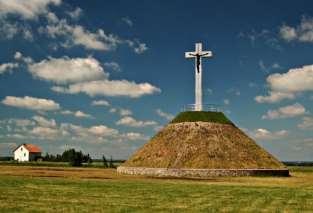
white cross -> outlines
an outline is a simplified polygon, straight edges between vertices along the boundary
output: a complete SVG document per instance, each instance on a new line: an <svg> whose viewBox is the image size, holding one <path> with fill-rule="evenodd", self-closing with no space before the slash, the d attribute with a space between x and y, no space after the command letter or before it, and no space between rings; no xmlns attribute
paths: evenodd
<svg viewBox="0 0 313 213"><path fill-rule="evenodd" d="M205 57L212 57L213 55L211 51L202 51L202 43L196 43L195 46L195 51L193 52L185 52L185 58L195 58L195 111L202 111L202 58Z"/></svg>

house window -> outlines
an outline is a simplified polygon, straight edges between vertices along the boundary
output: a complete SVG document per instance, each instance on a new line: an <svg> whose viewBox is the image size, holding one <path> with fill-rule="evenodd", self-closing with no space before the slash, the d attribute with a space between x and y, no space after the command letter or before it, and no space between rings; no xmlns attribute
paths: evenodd
<svg viewBox="0 0 313 213"><path fill-rule="evenodd" d="M23 151L23 148L21 146L21 151Z"/></svg>
<svg viewBox="0 0 313 213"><path fill-rule="evenodd" d="M24 153L24 158L26 155L26 153Z"/></svg>

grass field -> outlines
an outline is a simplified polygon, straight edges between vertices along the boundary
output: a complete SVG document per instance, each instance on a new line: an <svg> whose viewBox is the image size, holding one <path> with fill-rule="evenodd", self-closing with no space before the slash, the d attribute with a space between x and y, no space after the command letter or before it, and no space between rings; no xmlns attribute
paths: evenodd
<svg viewBox="0 0 313 213"><path fill-rule="evenodd" d="M253 177L221 178L213 178L209 180L194 180L160 179L119 175L113 169L56 167L7 166L1 165L0 170L0 212L160 212L280 212L313 212L313 167L291 167L291 177L285 178Z"/></svg>

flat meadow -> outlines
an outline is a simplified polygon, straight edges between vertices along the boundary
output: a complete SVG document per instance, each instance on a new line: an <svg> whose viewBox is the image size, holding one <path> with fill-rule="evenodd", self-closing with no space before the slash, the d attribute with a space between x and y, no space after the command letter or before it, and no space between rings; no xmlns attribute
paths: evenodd
<svg viewBox="0 0 313 213"><path fill-rule="evenodd" d="M130 176L117 174L115 169L91 168L55 167L34 166L0 165L0 212L313 212L313 167L289 167L291 177L230 177L214 178L206 180L174 179L143 177L139 176Z"/></svg>

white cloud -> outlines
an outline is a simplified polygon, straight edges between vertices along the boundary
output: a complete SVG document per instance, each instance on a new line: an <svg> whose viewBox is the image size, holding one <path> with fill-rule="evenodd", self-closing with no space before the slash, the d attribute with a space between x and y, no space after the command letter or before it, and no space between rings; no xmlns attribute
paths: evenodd
<svg viewBox="0 0 313 213"><path fill-rule="evenodd" d="M297 68L291 69L286 73L278 73L272 74L267 77L267 82L270 89L270 96L258 96L254 99L258 102L267 102L271 103L278 102L284 99L294 99L298 93L309 91L313 91L313 65L308 65L301 68Z"/></svg>
<svg viewBox="0 0 313 213"><path fill-rule="evenodd" d="M94 118L93 116L84 112L77 110L79 111L77 111L64 110L60 112L60 114L67 115L72 115L78 118Z"/></svg>
<svg viewBox="0 0 313 213"><path fill-rule="evenodd" d="M88 129L88 132L96 136L101 137L110 136L118 134L118 130L114 129L108 127L103 125L98 125L100 126L93 126Z"/></svg>
<svg viewBox="0 0 313 213"><path fill-rule="evenodd" d="M291 93L287 93L272 91L270 91L268 96L257 96L255 97L255 101L259 103L275 103L285 99L293 99L295 98L295 94Z"/></svg>
<svg viewBox="0 0 313 213"><path fill-rule="evenodd" d="M85 58L72 58L65 57L61 58L50 58L47 60L43 60L37 63L29 64L29 70L32 75L36 78L54 82L58 84L74 83L86 81L90 81L98 79L103 79L108 77L108 73L105 73L99 62L95 59L91 57Z"/></svg>
<svg viewBox="0 0 313 213"><path fill-rule="evenodd" d="M94 106L110 106L110 103L108 101L104 100L94 100L96 101L92 101L91 105Z"/></svg>
<svg viewBox="0 0 313 213"><path fill-rule="evenodd" d="M29 25L25 24L18 23L11 23L5 20L0 20L0 38L9 40L14 38L15 36L19 36L19 38L22 38L28 41L33 41L33 34Z"/></svg>
<svg viewBox="0 0 313 213"><path fill-rule="evenodd" d="M280 29L280 34L283 39L287 41L290 41L296 39L297 37L296 29L292 27L285 25L283 25Z"/></svg>
<svg viewBox="0 0 313 213"><path fill-rule="evenodd" d="M111 34L106 34L101 29L94 33L90 32L80 25L70 25L64 18L57 23L47 25L44 29L43 27L39 28L39 32L47 35L51 38L57 38L61 37L66 40L63 44L63 47L71 47L75 45L81 45L87 49L102 50L110 50L114 48L119 44L122 43L118 37Z"/></svg>
<svg viewBox="0 0 313 213"><path fill-rule="evenodd" d="M89 114L85 113L81 111L76 111L74 114L75 117L82 118L93 118L93 116Z"/></svg>
<svg viewBox="0 0 313 213"><path fill-rule="evenodd" d="M66 13L71 17L71 18L75 20L79 19L83 12L81 8L78 7L74 10Z"/></svg>
<svg viewBox="0 0 313 213"><path fill-rule="evenodd" d="M154 121L143 121L137 120L132 117L128 116L122 118L116 122L117 125L121 125L133 127L140 127L153 126L158 124Z"/></svg>
<svg viewBox="0 0 313 213"><path fill-rule="evenodd" d="M50 4L53 5L60 5L62 1L60 0L26 0L28 1L20 0L0 0L0 16L6 16L9 14L15 14L20 16L25 19L37 19L38 16L44 14L48 13L48 7Z"/></svg>
<svg viewBox="0 0 313 213"><path fill-rule="evenodd" d="M49 127L45 127L39 126L34 128L33 128L30 133L42 139L55 139L63 134L57 129Z"/></svg>
<svg viewBox="0 0 313 213"><path fill-rule="evenodd" d="M253 82L249 82L248 86L251 88L254 88L259 86L257 84Z"/></svg>
<svg viewBox="0 0 313 213"><path fill-rule="evenodd" d="M144 43L139 43L137 47L134 48L135 53L140 54L141 54L147 51L148 49L147 45Z"/></svg>
<svg viewBox="0 0 313 213"><path fill-rule="evenodd" d="M122 116L128 116L133 114L131 110L127 109L120 108L119 110L119 114Z"/></svg>
<svg viewBox="0 0 313 213"><path fill-rule="evenodd" d="M0 64L0 74L2 74L6 72L11 72L13 69L18 68L19 65L16 63L3 63L5 64Z"/></svg>
<svg viewBox="0 0 313 213"><path fill-rule="evenodd" d="M230 103L229 99L224 99L223 101L225 105L229 105Z"/></svg>
<svg viewBox="0 0 313 213"><path fill-rule="evenodd" d="M270 120L282 118L289 118L299 116L304 114L307 113L305 108L300 104L299 103L295 103L295 104L282 107L276 110L269 110L266 114L262 116L262 119L270 119Z"/></svg>
<svg viewBox="0 0 313 213"><path fill-rule="evenodd" d="M122 70L121 69L118 63L114 62L107 62L103 64L104 66L108 68L118 72Z"/></svg>
<svg viewBox="0 0 313 213"><path fill-rule="evenodd" d="M18 61L21 61L27 64L29 64L33 63L33 59L32 58L23 56L22 53L17 51L14 56L14 59Z"/></svg>
<svg viewBox="0 0 313 213"><path fill-rule="evenodd" d="M34 121L27 119L14 119L12 118L8 120L7 121L8 124L13 124L19 127L26 127L35 125Z"/></svg>
<svg viewBox="0 0 313 213"><path fill-rule="evenodd" d="M32 97L27 96L23 97L6 96L4 100L2 100L2 103L5 105L32 110L41 111L47 111L56 110L60 109L60 105L54 101L52 100L47 99L43 99Z"/></svg>
<svg viewBox="0 0 313 213"><path fill-rule="evenodd" d="M275 140L284 138L289 135L288 131L284 130L276 131L277 132L272 132L266 129L260 128L255 130L252 133L252 137L258 140Z"/></svg>
<svg viewBox="0 0 313 213"><path fill-rule="evenodd" d="M293 41L304 42L308 42L312 43L313 41L313 18L307 17L302 17L301 22L298 26L294 27L286 25L281 26L280 31L280 37L288 42Z"/></svg>
<svg viewBox="0 0 313 213"><path fill-rule="evenodd" d="M140 54L141 54L147 51L148 49L147 45L144 43L142 43L136 39L135 40L131 41L133 40L125 40L124 43L125 43L131 48L132 48L135 53Z"/></svg>
<svg viewBox="0 0 313 213"><path fill-rule="evenodd" d="M279 63L276 62L271 65L266 66L264 62L262 61L264 60L259 60L258 64L260 69L262 69L260 70L266 73L270 73L269 72L275 69L280 69L282 68Z"/></svg>
<svg viewBox="0 0 313 213"><path fill-rule="evenodd" d="M53 119L47 119L41 116L37 116L39 115L31 117L34 119L32 120L35 120L39 126L44 127L48 127L53 128L57 126L55 125L57 125L55 120Z"/></svg>
<svg viewBox="0 0 313 213"><path fill-rule="evenodd" d="M240 90L235 88L231 88L227 90L227 93L232 94L238 96L242 95L241 94Z"/></svg>
<svg viewBox="0 0 313 213"><path fill-rule="evenodd" d="M59 22L59 18L53 13L52 12L48 12L46 16L48 21L48 22L52 23L56 23Z"/></svg>
<svg viewBox="0 0 313 213"><path fill-rule="evenodd" d="M72 84L67 87L60 87L58 86L52 87L52 90L56 92L70 94L85 93L90 96L97 96L95 95L104 96L125 96L133 98L137 98L142 96L160 92L162 91L160 89L148 83L141 83L139 84L125 80L102 80L98 81L94 81Z"/></svg>
<svg viewBox="0 0 313 213"><path fill-rule="evenodd" d="M306 116L302 118L302 122L297 125L298 127L298 128L306 130L313 130L313 117L310 117Z"/></svg>
<svg viewBox="0 0 313 213"><path fill-rule="evenodd" d="M121 20L126 24L131 27L133 26L133 24L132 20L128 17L123 17Z"/></svg>
<svg viewBox="0 0 313 213"><path fill-rule="evenodd" d="M148 140L148 137L140 133L134 132L130 132L123 134L119 136L120 139L124 141L126 140L127 141L137 141Z"/></svg>
<svg viewBox="0 0 313 213"><path fill-rule="evenodd" d="M174 117L172 114L168 113L165 112L160 109L157 109L156 112L159 116L166 119L167 120L172 120Z"/></svg>
<svg viewBox="0 0 313 213"><path fill-rule="evenodd" d="M111 113L113 113L117 112L117 109L116 108L112 108L108 111Z"/></svg>

